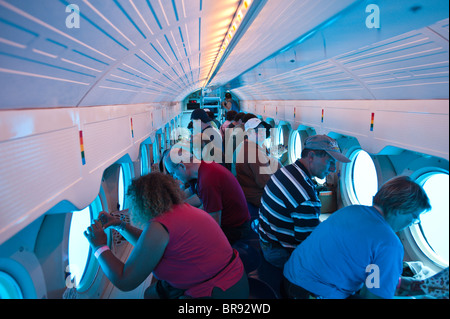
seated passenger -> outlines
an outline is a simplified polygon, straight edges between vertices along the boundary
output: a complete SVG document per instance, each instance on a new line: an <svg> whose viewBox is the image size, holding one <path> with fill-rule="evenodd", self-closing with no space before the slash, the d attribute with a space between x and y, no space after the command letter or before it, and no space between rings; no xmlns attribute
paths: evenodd
<svg viewBox="0 0 450 319"><path fill-rule="evenodd" d="M180 183L180 187L184 192L185 197L184 202L201 209L203 208L201 200L200 200L195 192L193 192L190 184L188 184L184 183L179 180L176 181ZM161 158L158 167L159 172L166 174L168 174L167 170L164 163L165 159L165 158L168 154L170 150L171 149L167 149L162 153Z"/></svg>
<svg viewBox="0 0 450 319"><path fill-rule="evenodd" d="M221 165L214 162L208 163L202 160L199 160L189 151L176 146L170 151L169 156L165 156L165 164L168 172L181 181L187 183L194 179L197 179L196 191L203 204L203 209L214 217L232 245L236 240L247 238L251 231L250 224L250 217L242 189L238 182L231 172Z"/></svg>
<svg viewBox="0 0 450 319"><path fill-rule="evenodd" d="M249 137L237 147L236 152L237 153L235 167L236 177L244 192L249 210L251 217L258 217L258 212L264 188L271 175L277 171L280 167L279 161L266 155L266 151L262 148L262 144L267 137L267 130L263 123L257 118L253 118L246 122L245 127Z"/></svg>
<svg viewBox="0 0 450 319"><path fill-rule="evenodd" d="M215 126L216 129L220 130L221 124L217 118L216 119L216 114L212 111L208 110L210 109L205 109L205 111L210 119L213 126Z"/></svg>
<svg viewBox="0 0 450 319"><path fill-rule="evenodd" d="M191 114L191 119L193 122L193 126L197 123L199 124L198 126L199 130L196 132L202 132L206 129L209 128L213 128L217 130L218 130L216 123L212 121L212 120L208 115L205 109L195 109Z"/></svg>
<svg viewBox="0 0 450 319"><path fill-rule="evenodd" d="M264 189L259 212L259 231L260 243L264 257L269 263L281 269L293 250L304 240L319 223L321 203L318 197L312 178L315 176L321 179L325 178L328 174L336 170L335 161L350 162L350 160L340 153L337 142L329 136L323 135L315 135L307 138L300 158L292 164L283 167L273 174Z"/></svg>
<svg viewBox="0 0 450 319"><path fill-rule="evenodd" d="M238 112L234 117L230 124L229 124L228 128L241 127L243 131L244 129L244 124L242 120L244 116L247 113L242 112Z"/></svg>
<svg viewBox="0 0 450 319"><path fill-rule="evenodd" d="M191 119L193 123L193 138L196 142L201 143L201 153L204 159L210 161L215 161L219 163L223 163L223 145L222 136L216 126L211 120L207 114L204 109L195 109L191 114Z"/></svg>
<svg viewBox="0 0 450 319"><path fill-rule="evenodd" d="M258 117L254 114L252 113L246 113L242 118L242 122L245 126L245 123L249 120L253 118L257 118Z"/></svg>
<svg viewBox="0 0 450 319"><path fill-rule="evenodd" d="M245 122L252 118L256 118L257 116L251 113L246 113L240 112L234 117L234 122L229 125L225 131L224 144L223 142L224 152L224 158L225 166L236 175L236 171L232 169L232 164L236 162L236 155L235 151L239 144L243 142L245 134Z"/></svg>
<svg viewBox="0 0 450 319"><path fill-rule="evenodd" d="M206 212L183 203L183 194L178 184L171 176L156 171L132 181L128 192L132 202L131 215L132 221L143 226L143 230L129 225L105 212L101 213L102 224L98 219L84 232L104 273L113 284L121 290L127 291L137 288L152 272L159 280L145 291L145 298L178 298L182 296L194 298L208 297L215 298L248 298L248 284L243 265L237 252L231 246L215 221ZM134 248L124 265L107 247L107 236L102 228L114 227Z"/></svg>
<svg viewBox="0 0 450 319"><path fill-rule="evenodd" d="M305 241L296 248L284 268L284 288L288 298L315 298L319 297L337 299L352 297L357 291L361 289L359 297L368 298L393 298L402 272L402 263L404 250L401 242L395 233L409 226L418 220L421 213L431 209L428 198L424 190L408 177L400 176L390 180L383 185L373 198L373 206L354 205L346 207L334 213L325 221L318 226Z"/></svg>
<svg viewBox="0 0 450 319"><path fill-rule="evenodd" d="M232 110L228 112L227 112L226 116L226 120L220 127L220 131L223 138L224 138L225 134L225 129L232 123L234 118L237 113L237 112Z"/></svg>

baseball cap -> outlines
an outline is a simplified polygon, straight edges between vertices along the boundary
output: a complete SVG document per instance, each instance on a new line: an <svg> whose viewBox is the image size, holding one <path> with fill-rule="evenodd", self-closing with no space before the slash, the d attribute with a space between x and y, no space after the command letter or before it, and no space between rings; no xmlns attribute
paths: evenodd
<svg viewBox="0 0 450 319"><path fill-rule="evenodd" d="M261 122L261 120L257 118L251 118L246 122L244 126L246 131L250 129L255 129Z"/></svg>
<svg viewBox="0 0 450 319"><path fill-rule="evenodd" d="M341 162L348 163L351 161L339 151L340 150L337 141L330 137L326 135L314 135L307 138L305 142L304 148L315 150L321 150L325 151L332 157L336 160Z"/></svg>
<svg viewBox="0 0 450 319"><path fill-rule="evenodd" d="M209 123L211 120L207 114L204 109L202 109L198 108L200 109L195 109L191 114L191 120L200 120L204 123Z"/></svg>

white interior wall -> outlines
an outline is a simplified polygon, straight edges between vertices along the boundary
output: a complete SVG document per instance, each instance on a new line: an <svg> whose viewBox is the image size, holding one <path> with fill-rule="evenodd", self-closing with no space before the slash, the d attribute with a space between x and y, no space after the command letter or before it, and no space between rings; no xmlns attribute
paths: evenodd
<svg viewBox="0 0 450 319"><path fill-rule="evenodd" d="M2 199L0 206L0 244L61 202L69 202L79 209L84 208L94 200L99 191L103 173L106 168L127 154L132 162L137 160L141 143L149 143L156 130L163 126L180 113L180 104L170 102L115 106L104 106L81 108L18 110L2 111L0 118L0 175L2 179L0 190ZM85 164L82 160L82 148L84 151ZM83 136L83 145L81 145L80 132Z"/></svg>
<svg viewBox="0 0 450 319"><path fill-rule="evenodd" d="M241 101L241 108L245 111L261 115L265 118L270 117L274 118L277 123L282 120L288 121L295 130L301 125L313 128L319 134L328 134L333 133L357 138L362 148L372 154L391 154L400 149L405 149L449 160L449 100L314 100L264 101ZM374 117L373 128L371 129L372 113Z"/></svg>

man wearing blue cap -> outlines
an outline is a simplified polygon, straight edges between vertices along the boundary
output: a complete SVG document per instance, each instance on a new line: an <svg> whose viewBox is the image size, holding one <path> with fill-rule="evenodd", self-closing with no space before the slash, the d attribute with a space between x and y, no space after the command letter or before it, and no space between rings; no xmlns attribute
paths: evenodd
<svg viewBox="0 0 450 319"><path fill-rule="evenodd" d="M264 189L259 212L259 231L260 243L264 257L267 261L278 268L282 268L292 252L302 241L306 239L309 235L320 222L319 220L321 204L311 177L325 178L328 174L336 171L336 161L347 163L351 161L340 152L337 141L327 135L315 135L307 138L300 159L297 159L294 163L281 168L271 177Z"/></svg>

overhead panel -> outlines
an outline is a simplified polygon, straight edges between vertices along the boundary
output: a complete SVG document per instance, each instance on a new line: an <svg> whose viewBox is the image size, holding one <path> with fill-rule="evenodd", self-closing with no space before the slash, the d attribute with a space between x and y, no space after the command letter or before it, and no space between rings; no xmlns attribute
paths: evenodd
<svg viewBox="0 0 450 319"><path fill-rule="evenodd" d="M180 100L189 93L198 89L205 80L240 0L211 1L207 0L72 0L44 0L38 1L16 0L0 0L0 87L2 98L0 108L61 107L137 103Z"/></svg>
<svg viewBox="0 0 450 319"><path fill-rule="evenodd" d="M219 86L224 85L232 79L252 68L257 64L318 26L339 14L341 11L345 10L358 1L354 0L331 1L327 0L304 0L300 1L296 0L286 0L284 1L268 1L233 50L211 83L212 86Z"/></svg>
<svg viewBox="0 0 450 319"><path fill-rule="evenodd" d="M380 30L367 28L361 14L364 10L364 4L358 4L334 19L301 37L257 65L228 82L225 87L244 100L316 100L401 99L448 99L449 68L448 63L449 48L448 43L449 26L448 13L448 2L432 0L412 6L408 1L387 3L379 8L384 14Z"/></svg>

